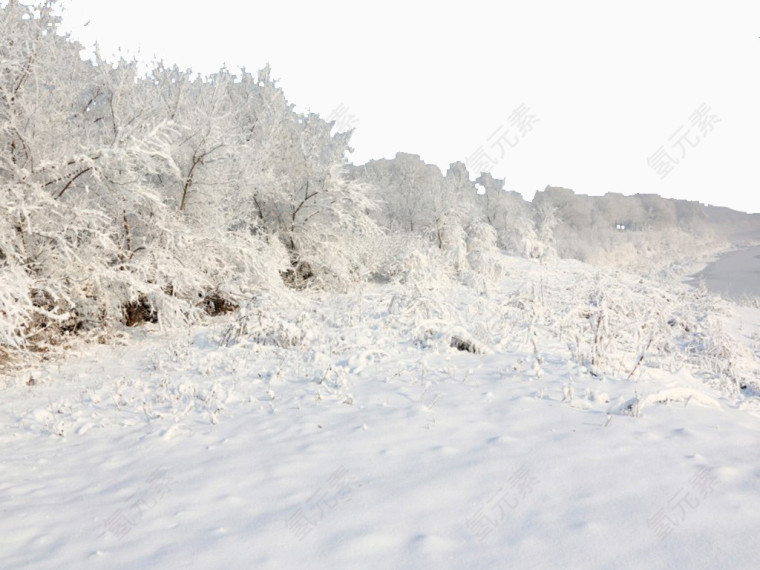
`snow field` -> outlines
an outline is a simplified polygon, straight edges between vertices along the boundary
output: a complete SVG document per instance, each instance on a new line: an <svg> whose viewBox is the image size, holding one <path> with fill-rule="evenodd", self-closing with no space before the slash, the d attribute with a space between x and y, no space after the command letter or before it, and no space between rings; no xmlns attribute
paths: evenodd
<svg viewBox="0 0 760 570"><path fill-rule="evenodd" d="M2 456L2 568L220 568L347 567L406 568L585 567L602 568L751 568L758 555L754 540L760 482L757 397L689 353L689 345L671 341L679 359L651 347L632 376L639 348L610 333L593 371L594 326L559 336L555 325L573 312L557 290L576 282L594 286L593 273L581 264L561 262L551 267L515 260L501 291L482 295L454 286L412 294L388 284L344 295L312 294L279 301L258 299L241 315L183 332L134 331L126 345L88 347L65 361L45 363L9 381L0 410ZM705 298L723 308L722 325L733 354L746 356L735 369L752 369L752 338L759 319L755 308L736 309L706 294L686 291L674 312L692 325ZM455 334L482 348L475 353L458 350L449 342ZM608 331L623 331L621 312L611 311ZM607 292L615 276L600 275ZM613 302L629 306L620 295Z"/></svg>

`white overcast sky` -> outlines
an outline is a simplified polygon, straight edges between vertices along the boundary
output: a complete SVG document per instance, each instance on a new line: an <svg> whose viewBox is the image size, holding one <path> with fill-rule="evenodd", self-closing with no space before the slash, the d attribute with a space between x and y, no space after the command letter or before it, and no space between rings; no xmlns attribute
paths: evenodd
<svg viewBox="0 0 760 570"><path fill-rule="evenodd" d="M343 119L354 128L352 162L412 152L444 169L453 161L490 160L491 172L528 198L548 185L563 186L585 194L652 193L760 213L760 0L615 2L611 1L429 2L412 0L371 2L325 0L305 2L131 0L127 2L64 0L64 27L86 46L98 41L105 56L120 47L141 59L159 58L205 74L221 68L257 70L269 62L289 100L301 111L310 110L328 118L343 110ZM533 116L529 130L509 120L516 108ZM691 117L702 107L703 123Z"/></svg>

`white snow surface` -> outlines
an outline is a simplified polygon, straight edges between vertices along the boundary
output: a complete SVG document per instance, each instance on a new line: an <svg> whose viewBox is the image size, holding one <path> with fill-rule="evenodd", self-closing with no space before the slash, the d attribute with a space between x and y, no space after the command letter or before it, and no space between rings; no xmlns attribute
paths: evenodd
<svg viewBox="0 0 760 570"><path fill-rule="evenodd" d="M677 283L662 283L564 260L544 264L512 258L503 284L479 290L456 285L368 285L348 294L294 293L290 299L257 298L238 315L216 319L190 330L131 329L114 346L82 346L63 359L40 362L7 378L0 400L0 568L242 568L603 568L756 569L760 515L760 395L756 384L760 313ZM455 350L451 339L465 341L475 352Z"/></svg>

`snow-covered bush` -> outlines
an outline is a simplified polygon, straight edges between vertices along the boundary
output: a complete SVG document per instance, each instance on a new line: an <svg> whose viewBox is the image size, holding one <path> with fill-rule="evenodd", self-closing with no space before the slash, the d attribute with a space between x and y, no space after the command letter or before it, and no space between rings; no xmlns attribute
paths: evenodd
<svg viewBox="0 0 760 570"><path fill-rule="evenodd" d="M377 255L373 273L373 279L382 282L395 282L424 289L437 289L444 286L457 276L446 253L440 249L431 245L429 241L419 236L399 234L401 235L387 235L378 239Z"/></svg>
<svg viewBox="0 0 760 570"><path fill-rule="evenodd" d="M649 369L664 369L673 373L686 367L696 377L715 387L732 393L758 374L759 368L754 355L737 339L726 332L721 323L728 314L726 305L717 297L704 291L623 272L597 269L592 272L587 265L565 263L541 274L540 283L535 283L536 275L523 286L504 307L509 323L523 322L524 335L512 333L527 349L532 338L544 343L547 339L560 340L565 344L571 358L593 375L625 380L637 378Z"/></svg>
<svg viewBox="0 0 760 570"><path fill-rule="evenodd" d="M497 231L492 225L481 222L470 226L466 234L468 271L462 280L479 290L487 290L491 285L495 285L506 274L507 258L498 248L497 242L498 238Z"/></svg>
<svg viewBox="0 0 760 570"><path fill-rule="evenodd" d="M235 321L227 328L223 336L224 343L229 345L239 342L244 341L284 348L296 347L310 340L312 332L317 326L314 322L309 320L308 314L302 312L294 318L289 318L282 308L261 298L254 298L238 311Z"/></svg>

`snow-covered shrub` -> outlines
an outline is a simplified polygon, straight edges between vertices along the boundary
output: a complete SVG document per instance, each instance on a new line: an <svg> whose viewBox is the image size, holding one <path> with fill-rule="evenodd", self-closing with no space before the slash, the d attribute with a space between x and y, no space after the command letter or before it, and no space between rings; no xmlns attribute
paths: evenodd
<svg viewBox="0 0 760 570"><path fill-rule="evenodd" d="M223 342L228 345L244 342L252 342L257 344L274 346L282 348L290 348L308 344L319 336L320 325L306 312L298 309L298 304L291 295L284 294L277 298L267 295L256 295L251 299L239 310L233 323L228 326L223 335Z"/></svg>
<svg viewBox="0 0 760 570"><path fill-rule="evenodd" d="M381 235L380 230L367 214L375 208L375 204L364 195L362 186L354 182L344 180L341 168L334 168L329 183L330 187L320 196L315 196L313 202L305 209L309 214L301 224L293 229L291 237L294 248L291 253L294 264L293 271L297 272L299 267L307 268L318 285L330 289L344 290L364 280L372 272L377 251L377 241Z"/></svg>
<svg viewBox="0 0 760 570"><path fill-rule="evenodd" d="M10 264L7 258L0 261L0 362L11 355L15 351L22 350L26 345L26 329L33 317L33 304L30 297L31 285L29 278L25 271L14 264Z"/></svg>
<svg viewBox="0 0 760 570"><path fill-rule="evenodd" d="M447 215L436 221L435 235L434 242L444 254L445 258L457 275L462 275L468 270L467 251L467 235L458 217L454 215Z"/></svg>
<svg viewBox="0 0 760 570"><path fill-rule="evenodd" d="M760 372L756 359L740 340L727 332L721 324L728 315L725 304L717 297L705 291L624 272L590 268L586 264L562 262L545 271L541 268L503 307L505 328L511 327L509 335L521 350L529 349L532 342L563 341L571 358L593 375L624 380L636 379L649 370L659 368L672 372L685 369L706 383L727 392L735 393Z"/></svg>
<svg viewBox="0 0 760 570"><path fill-rule="evenodd" d="M497 242L498 238L496 229L488 223L473 223L467 230L467 259L469 270L463 282L470 284L478 289L487 289L489 285L494 284L506 274L507 258L498 248Z"/></svg>
<svg viewBox="0 0 760 570"><path fill-rule="evenodd" d="M376 255L372 277L375 281L386 282L393 282L420 287L424 289L437 289L455 278L455 272L446 253L422 237L407 234L384 235L377 239Z"/></svg>
<svg viewBox="0 0 760 570"><path fill-rule="evenodd" d="M460 283L451 282L439 287L430 286L426 288L414 283L395 287L387 302L386 326L397 332L402 342L411 342L419 348L436 350L440 352L453 351L462 351L485 355L491 351L488 347L490 327L482 325L492 317L489 313L481 313L482 307L478 306L479 295L476 291ZM462 303L457 303L458 299L468 299Z"/></svg>

